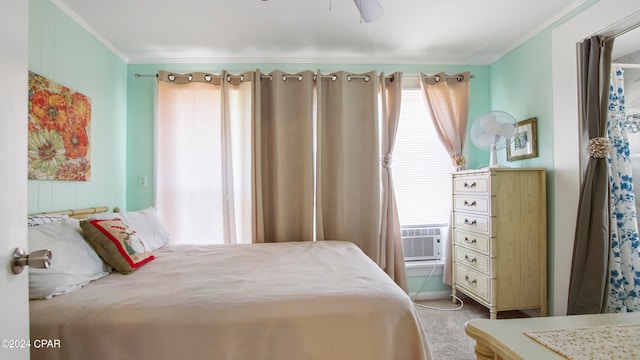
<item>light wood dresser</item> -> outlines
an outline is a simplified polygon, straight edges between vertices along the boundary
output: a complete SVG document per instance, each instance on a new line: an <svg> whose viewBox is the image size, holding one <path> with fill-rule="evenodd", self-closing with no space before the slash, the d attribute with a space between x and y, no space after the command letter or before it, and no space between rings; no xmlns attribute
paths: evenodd
<svg viewBox="0 0 640 360"><path fill-rule="evenodd" d="M546 210L546 170L539 168L492 168L459 172L452 174L453 198L452 294L456 297L458 290L490 309L490 319L496 319L498 311L522 309L536 309L539 316L547 316L547 241Z"/></svg>

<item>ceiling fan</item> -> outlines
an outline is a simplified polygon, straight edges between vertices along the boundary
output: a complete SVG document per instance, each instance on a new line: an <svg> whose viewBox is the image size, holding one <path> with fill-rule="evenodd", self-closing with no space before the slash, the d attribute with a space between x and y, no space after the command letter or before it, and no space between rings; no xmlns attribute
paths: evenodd
<svg viewBox="0 0 640 360"><path fill-rule="evenodd" d="M380 4L378 0L353 0L361 16L362 21L368 23L376 21L380 19L384 13L384 11Z"/></svg>

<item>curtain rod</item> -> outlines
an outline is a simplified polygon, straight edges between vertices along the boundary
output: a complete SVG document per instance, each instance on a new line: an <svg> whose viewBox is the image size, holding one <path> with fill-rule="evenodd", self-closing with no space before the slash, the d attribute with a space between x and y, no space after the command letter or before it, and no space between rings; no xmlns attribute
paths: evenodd
<svg viewBox="0 0 640 360"><path fill-rule="evenodd" d="M626 69L640 69L640 64L621 63L620 63L612 63L612 65L619 66Z"/></svg>
<svg viewBox="0 0 640 360"><path fill-rule="evenodd" d="M158 74L141 74L137 73L133 75L137 78L144 77L158 77ZM350 78L359 78L364 79L368 81L370 75L346 75ZM288 75L286 74L281 76L283 79L288 78L296 78L300 79L303 75ZM272 79L272 75L263 74L261 77L263 79L267 78ZM335 75L324 75L321 77L330 78L335 78ZM228 77L240 77L243 75L237 75L227 74ZM214 77L220 78L222 75L214 75ZM314 73L314 79L317 77Z"/></svg>
<svg viewBox="0 0 640 360"><path fill-rule="evenodd" d="M351 79L364 79L365 81L369 81L370 77L369 75L347 75L347 80L351 82ZM302 74L295 75L291 75L285 74L281 77L285 81L287 80L285 79L296 78L300 81L302 81ZM137 73L133 75L137 78L144 77L158 77L158 74L139 74ZM330 78L334 81L338 79L336 75L322 75L323 78ZM267 79L272 80L274 76L270 75L264 74L259 77L262 79ZM233 77L238 78L244 78L244 75L237 75L227 74L227 78ZM314 81L318 76L314 73L313 77ZM213 75L214 77L219 78L222 76L220 75ZM387 78L392 78L392 76L388 76Z"/></svg>
<svg viewBox="0 0 640 360"><path fill-rule="evenodd" d="M158 74L141 74L137 73L133 75L137 78L144 77L158 77ZM368 81L369 77L369 75L347 75L348 78L357 78L364 79ZM286 75L286 74L282 76L284 80L284 78L299 78L303 75ZM272 75L263 74L260 78L272 78ZM333 75L324 75L321 77L330 78L334 78L337 76ZM243 75L235 75L227 74L227 76L235 77L239 77ZM214 76L219 78L221 76L219 75L214 75ZM316 76L314 73L314 80Z"/></svg>
<svg viewBox="0 0 640 360"><path fill-rule="evenodd" d="M133 75L137 78L146 77L158 77L158 74L141 74L137 73ZM420 78L420 74L411 73L403 74L403 78ZM366 80L364 81L368 81L368 75L348 75L348 79L351 78L361 78ZM283 75L283 79L286 78L299 78L303 75ZM272 75L261 75L261 78L272 78ZM330 77L335 79L335 75L322 75L326 78ZM626 68L629 65L636 65L634 64L619 64ZM228 74L228 76L239 77L242 75L232 75ZM471 74L469 78L475 78L475 75ZM454 77L447 77L447 79L452 78L456 78ZM388 76L385 78L390 78L393 76ZM316 77L314 74L314 81Z"/></svg>
<svg viewBox="0 0 640 360"><path fill-rule="evenodd" d="M403 73L403 79L415 79L420 80L420 74L418 73ZM452 79L458 79L458 76L454 75L450 76L446 76L445 80ZM427 77L439 77L438 73L433 75L427 75ZM472 79L476 78L475 77L472 73L469 77Z"/></svg>

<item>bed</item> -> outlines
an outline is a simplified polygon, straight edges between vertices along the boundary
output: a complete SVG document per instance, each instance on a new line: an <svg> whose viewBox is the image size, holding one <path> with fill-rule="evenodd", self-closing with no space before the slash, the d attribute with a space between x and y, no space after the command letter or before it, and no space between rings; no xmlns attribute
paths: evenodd
<svg viewBox="0 0 640 360"><path fill-rule="evenodd" d="M414 306L409 297L372 261L353 243L341 241L297 242L265 244L223 245L168 245L160 240L148 255L153 258L126 274L115 270L107 264L91 263L96 278L84 277L80 287L56 290L58 294L30 300L30 328L32 339L58 340L59 347L31 349L31 359L305 359L421 360L431 358L426 338ZM153 239L158 223L144 227L144 222L137 222L144 236ZM77 220L64 218L57 228L72 227L78 233ZM105 219L138 215L134 213L91 215ZM33 273L40 276L50 275L55 264L49 269L38 269Z"/></svg>

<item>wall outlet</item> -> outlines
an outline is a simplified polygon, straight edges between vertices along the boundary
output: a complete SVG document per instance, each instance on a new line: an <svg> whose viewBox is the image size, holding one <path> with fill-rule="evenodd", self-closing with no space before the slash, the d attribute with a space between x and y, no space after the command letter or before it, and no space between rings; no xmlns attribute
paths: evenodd
<svg viewBox="0 0 640 360"><path fill-rule="evenodd" d="M148 176L139 176L138 182L138 186L141 188L147 188L148 186Z"/></svg>

